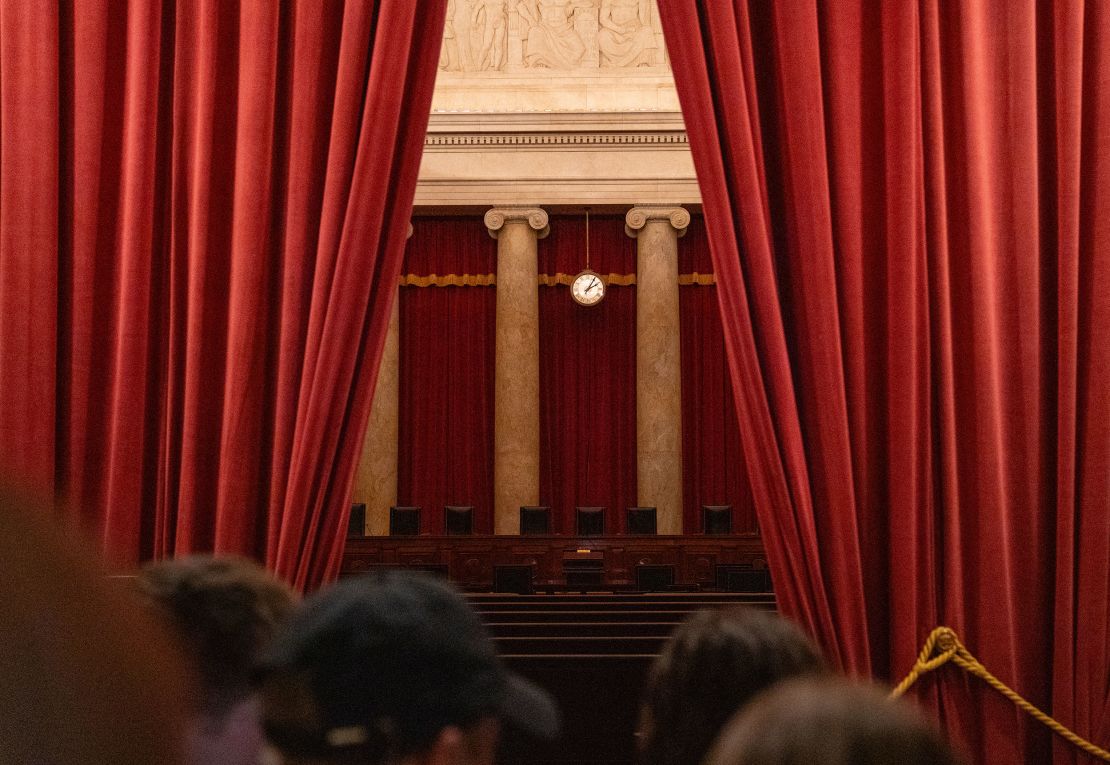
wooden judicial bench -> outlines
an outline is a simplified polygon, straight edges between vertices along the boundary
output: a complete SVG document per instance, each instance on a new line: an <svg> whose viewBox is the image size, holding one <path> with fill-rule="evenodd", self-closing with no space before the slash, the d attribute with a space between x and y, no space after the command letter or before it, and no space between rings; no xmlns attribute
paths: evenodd
<svg viewBox="0 0 1110 765"><path fill-rule="evenodd" d="M492 590L494 582L494 566L532 565L536 589L574 586L576 571L599 571L598 587L627 588L635 586L637 565L669 565L674 567L676 587L706 588L714 585L718 564L736 564L757 569L766 568L765 553L758 535L606 536L577 537L556 535L504 536L487 535L444 536L419 535L414 536L360 537L348 538L342 562L341 577L387 567L422 568L443 572L459 586L472 591Z"/></svg>

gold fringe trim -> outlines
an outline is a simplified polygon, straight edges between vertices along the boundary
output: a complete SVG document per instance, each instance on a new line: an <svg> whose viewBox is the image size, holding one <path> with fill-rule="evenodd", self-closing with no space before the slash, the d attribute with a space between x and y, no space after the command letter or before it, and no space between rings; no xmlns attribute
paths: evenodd
<svg viewBox="0 0 1110 765"><path fill-rule="evenodd" d="M400 286L425 287L472 286L492 286L496 284L496 275L492 274L471 274L457 275L453 274L443 275L432 274L427 276L420 276L413 274L403 275L400 280Z"/></svg>
<svg viewBox="0 0 1110 765"><path fill-rule="evenodd" d="M543 274L539 275L538 282L540 286L570 286L577 274L556 273L555 275ZM607 275L602 274L602 278L607 286L628 286L635 285L636 281L636 274L619 274L611 273Z"/></svg>
<svg viewBox="0 0 1110 765"><path fill-rule="evenodd" d="M400 279L399 286L408 287L488 286L496 286L496 274L486 274L440 275L434 274L423 276L412 274L403 275ZM678 281L679 286L710 286L716 284L714 273L702 274L696 272L688 274L679 274ZM577 274L555 273L557 274L539 274L538 281L539 286L570 286ZM610 274L602 276L608 286L631 286L636 284L636 274Z"/></svg>
<svg viewBox="0 0 1110 765"><path fill-rule="evenodd" d="M678 282L680 286L689 286L693 285L700 286L711 286L716 284L715 275L711 273L707 274L700 274L696 272L689 274L681 274L678 278Z"/></svg>

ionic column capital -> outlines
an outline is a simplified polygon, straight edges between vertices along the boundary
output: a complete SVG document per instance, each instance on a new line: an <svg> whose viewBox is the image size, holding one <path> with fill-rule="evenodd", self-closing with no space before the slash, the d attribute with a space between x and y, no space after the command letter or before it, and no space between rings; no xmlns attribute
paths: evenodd
<svg viewBox="0 0 1110 765"><path fill-rule="evenodd" d="M669 205L645 205L633 207L626 215L625 231L628 236L636 238L649 221L658 220L665 220L676 230L679 237L684 235L691 220L690 214L684 207Z"/></svg>
<svg viewBox="0 0 1110 765"><path fill-rule="evenodd" d="M548 213L540 207L504 207L502 208L492 208L485 213L484 222L491 237L496 238L507 222L525 222L529 227L537 232L537 239L546 237L550 231Z"/></svg>

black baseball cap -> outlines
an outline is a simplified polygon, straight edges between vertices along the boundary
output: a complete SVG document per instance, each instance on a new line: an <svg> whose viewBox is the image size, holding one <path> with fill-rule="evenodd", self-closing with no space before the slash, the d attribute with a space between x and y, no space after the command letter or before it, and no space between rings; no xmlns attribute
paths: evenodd
<svg viewBox="0 0 1110 765"><path fill-rule="evenodd" d="M387 755L402 755L417 751L432 743L441 729L454 724L465 728L491 715L537 738L553 739L558 735L559 714L553 699L539 687L509 672L503 665L483 624L459 593L448 584L425 574L393 571L346 580L308 599L271 645L259 668L264 721L271 743L289 753L317 756L360 754L372 762ZM285 711L275 711L275 700Z"/></svg>

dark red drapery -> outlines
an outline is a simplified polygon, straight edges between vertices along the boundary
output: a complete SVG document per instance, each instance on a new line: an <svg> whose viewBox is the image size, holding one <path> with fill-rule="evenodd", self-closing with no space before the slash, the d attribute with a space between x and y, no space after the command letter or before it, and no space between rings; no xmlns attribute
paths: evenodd
<svg viewBox="0 0 1110 765"><path fill-rule="evenodd" d="M396 284L429 108L444 4L389 1L314 4L160 2L126 4L93 2L4 2L0 7L0 312L0 463L8 475L68 505L121 563L202 550L237 552L257 556L299 587L317 585L337 572L349 492Z"/></svg>
<svg viewBox="0 0 1110 765"><path fill-rule="evenodd" d="M574 534L576 506L606 506L606 533L623 533L625 508L636 505L636 391L635 288L611 283L601 304L584 308L573 301L565 283L539 287L541 440L540 502L552 507L554 532ZM551 234L539 243L540 274L573 276L585 268L586 225L582 215L550 216ZM623 216L593 215L589 223L590 269L606 276L635 274L635 242L625 234Z"/></svg>
<svg viewBox="0 0 1110 765"><path fill-rule="evenodd" d="M739 426L729 373L716 287L712 280L712 264L703 216L693 216L690 226L679 242L681 364L682 370L683 529L685 533L698 533L701 529L701 506L706 505L731 505L733 509L733 531L737 533L755 533L757 528L743 457Z"/></svg>
<svg viewBox="0 0 1110 765"><path fill-rule="evenodd" d="M901 676L932 626L950 624L989 668L1059 720L1105 746L1108 740L1110 513L1110 91L1105 75L1110 44L1110 9L1099 3L918 3L808 2L703 4L689 0L660 0L661 10L702 193L753 493L781 605L813 630L840 665L857 672ZM948 671L923 683L922 695L981 762L1045 762L1049 737L986 686ZM1055 762L1072 762L1073 750L1056 743Z"/></svg>
<svg viewBox="0 0 1110 765"><path fill-rule="evenodd" d="M403 272L411 286L401 286L399 339L400 357L398 484L398 503L422 507L421 521L424 533L444 533L443 505L470 505L474 507L473 532L493 534L493 402L496 296L493 284L477 284L496 272L496 242L479 219L467 218L419 218L414 221L414 233L407 247ZM452 281L451 277L469 277L469 284L438 286Z"/></svg>

